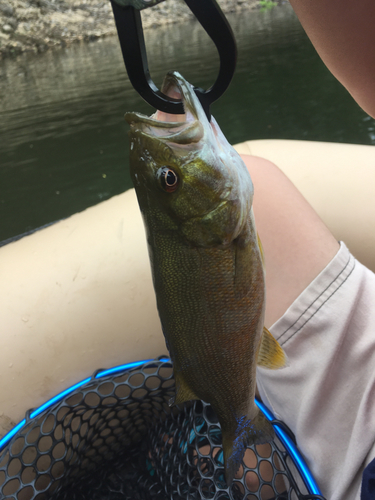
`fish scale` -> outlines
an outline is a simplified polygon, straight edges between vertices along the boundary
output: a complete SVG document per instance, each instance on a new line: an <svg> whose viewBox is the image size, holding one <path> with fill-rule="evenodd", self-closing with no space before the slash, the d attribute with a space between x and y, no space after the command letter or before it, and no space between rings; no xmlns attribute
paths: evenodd
<svg viewBox="0 0 375 500"><path fill-rule="evenodd" d="M177 395L171 403L178 404L195 399L200 399L211 404L220 422L222 433L226 482L230 484L240 464L246 445L267 442L274 437L272 426L260 412L254 402L257 364L274 369L286 366L286 355L264 326L265 284L262 252L256 230L252 207L253 187L249 172L239 156L226 140L214 119L209 122L191 86L177 72L167 75L162 89L165 94L179 92L184 103L185 121L173 122L174 117L158 113L150 117L135 113L127 113L126 118L130 125L130 170L145 225L157 305L164 334L173 364ZM157 120L160 115L165 121Z"/></svg>

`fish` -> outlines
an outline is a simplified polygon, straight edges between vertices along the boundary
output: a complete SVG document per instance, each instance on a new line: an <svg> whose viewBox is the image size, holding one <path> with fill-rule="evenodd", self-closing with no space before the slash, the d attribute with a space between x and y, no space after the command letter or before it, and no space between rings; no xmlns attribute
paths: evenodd
<svg viewBox="0 0 375 500"><path fill-rule="evenodd" d="M165 339L173 364L176 393L170 404L178 405L191 400L202 400L210 404L217 415L221 428L226 483L230 485L239 467L247 445L266 443L274 438L273 427L254 402L256 387L256 366L274 369L282 368L288 365L286 354L264 325L265 297L265 273L263 249L256 229L252 205L254 190L250 175L242 159L227 140L213 117L209 121L191 85L177 72L169 72L163 82L162 93L183 101L184 115L172 115L159 111L149 117L135 112L126 113L125 118L130 125L130 170L145 228L157 306Z"/></svg>

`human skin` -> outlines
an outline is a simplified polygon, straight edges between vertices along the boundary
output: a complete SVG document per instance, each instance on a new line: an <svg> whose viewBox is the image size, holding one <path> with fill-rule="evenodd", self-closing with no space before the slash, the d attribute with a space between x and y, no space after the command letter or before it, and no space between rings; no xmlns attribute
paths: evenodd
<svg viewBox="0 0 375 500"><path fill-rule="evenodd" d="M283 315L288 308L301 293L332 259L339 249L339 244L312 207L280 169L270 161L258 157L247 155L241 155L251 175L254 185L254 212L257 230L260 236L264 250L266 265L266 284L267 296L266 303L265 324L268 328Z"/></svg>
<svg viewBox="0 0 375 500"><path fill-rule="evenodd" d="M242 155L255 185L254 210L257 227L265 251L267 302L265 324L268 328L282 316L297 297L324 268L338 251L338 243L316 213L285 175L272 163L264 159ZM336 78L343 84L362 108L371 116L375 117L375 16L375 0L289 0L309 37L323 61Z"/></svg>
<svg viewBox="0 0 375 500"><path fill-rule="evenodd" d="M292 6L311 41L325 64L332 73L346 88L361 107L375 119L375 0L289 0Z"/></svg>

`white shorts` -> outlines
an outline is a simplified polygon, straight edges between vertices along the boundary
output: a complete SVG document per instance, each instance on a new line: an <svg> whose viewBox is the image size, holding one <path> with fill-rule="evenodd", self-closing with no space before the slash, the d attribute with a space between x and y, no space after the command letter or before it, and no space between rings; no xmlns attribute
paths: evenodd
<svg viewBox="0 0 375 500"><path fill-rule="evenodd" d="M352 256L342 242L340 250L328 265L294 302L286 312L270 329L289 357L290 366L281 370L273 371L258 367L258 386L261 398L277 418L285 422L295 434L298 446L319 486L327 500L350 500L359 499L363 470L375 455L375 275Z"/></svg>

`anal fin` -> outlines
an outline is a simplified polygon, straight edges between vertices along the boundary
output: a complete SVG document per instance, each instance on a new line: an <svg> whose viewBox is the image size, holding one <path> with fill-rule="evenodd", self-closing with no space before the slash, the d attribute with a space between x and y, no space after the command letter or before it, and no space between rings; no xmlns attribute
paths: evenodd
<svg viewBox="0 0 375 500"><path fill-rule="evenodd" d="M263 333L261 338L257 361L257 365L263 367L270 369L278 369L283 368L289 366L288 359L284 351L280 345L277 341L268 330L265 326L263 329Z"/></svg>
<svg viewBox="0 0 375 500"><path fill-rule="evenodd" d="M193 400L197 400L199 399L189 387L185 382L183 378L175 374L176 388L176 395L169 400L169 406L177 405Z"/></svg>

